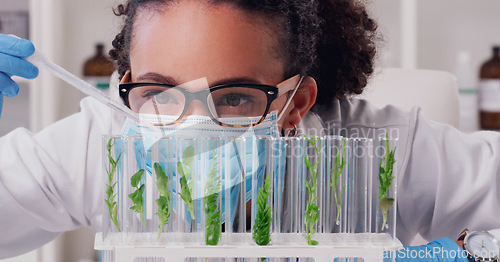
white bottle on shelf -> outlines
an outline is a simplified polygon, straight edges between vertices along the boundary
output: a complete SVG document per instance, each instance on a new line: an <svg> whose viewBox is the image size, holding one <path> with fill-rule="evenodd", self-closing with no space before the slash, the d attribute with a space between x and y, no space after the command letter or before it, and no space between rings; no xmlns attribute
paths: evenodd
<svg viewBox="0 0 500 262"><path fill-rule="evenodd" d="M473 132L479 130L477 91L477 83L476 72L471 64L470 54L465 51L460 51L457 56L457 64L454 72L458 82L459 94L460 120L460 130L466 132Z"/></svg>

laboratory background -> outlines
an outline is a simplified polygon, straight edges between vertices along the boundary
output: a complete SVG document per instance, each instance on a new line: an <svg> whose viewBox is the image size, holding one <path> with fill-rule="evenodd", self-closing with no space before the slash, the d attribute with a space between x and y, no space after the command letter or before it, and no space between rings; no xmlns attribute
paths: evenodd
<svg viewBox="0 0 500 262"><path fill-rule="evenodd" d="M477 95L480 84L480 67L493 56L493 46L500 46L500 0L372 0L367 2L374 18L378 21L381 35L377 61L377 70L363 97L381 106L388 103L404 107L419 105L424 107L424 114L429 118L453 125L467 133L482 129L480 121ZM111 0L0 0L0 33L12 34L29 39L53 61L77 76L91 80L84 71L84 64L97 54L97 44L103 44L104 53L108 52L122 21L113 15L112 8L125 1ZM83 94L42 69L37 80L15 79L22 86L18 97L5 99L4 108L0 122L0 137L18 127L24 127L36 132L56 121L79 111L79 102ZM0 260L0 262L85 262L98 261L98 253L93 249L94 235L89 229L81 229L65 233L52 242L37 250L15 258ZM424 74L431 78L440 78L428 70L443 71L454 77L451 86L440 90L418 77ZM408 102L408 95L414 93L417 100ZM413 244L427 243L423 239L417 238ZM382 101L381 96L392 101Z"/></svg>

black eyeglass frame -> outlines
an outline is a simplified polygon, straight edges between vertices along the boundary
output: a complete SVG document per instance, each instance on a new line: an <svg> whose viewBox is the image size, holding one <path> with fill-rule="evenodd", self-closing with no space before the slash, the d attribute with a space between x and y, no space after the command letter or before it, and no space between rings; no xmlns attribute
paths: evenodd
<svg viewBox="0 0 500 262"><path fill-rule="evenodd" d="M200 100L204 105L205 109L213 121L221 126L234 127L248 127L255 126L263 122L269 110L272 103L278 96L279 90L277 86L253 84L232 84L216 86L211 88L195 92L190 91L181 87L158 83L136 82L134 83L124 83L119 85L119 94L126 106L130 108L129 97L130 91L135 88L145 86L149 86L162 87L168 89L175 89L183 93L186 100L184 106L184 108L178 119L168 124L155 124L159 126L164 126L176 124L182 120L190 104L194 100ZM220 122L213 114L208 105L208 96L213 92L221 89L232 88L237 87L250 88L260 90L265 93L267 100L266 108L260 119L255 123L244 125L233 125ZM154 100L153 98L153 103L157 103Z"/></svg>

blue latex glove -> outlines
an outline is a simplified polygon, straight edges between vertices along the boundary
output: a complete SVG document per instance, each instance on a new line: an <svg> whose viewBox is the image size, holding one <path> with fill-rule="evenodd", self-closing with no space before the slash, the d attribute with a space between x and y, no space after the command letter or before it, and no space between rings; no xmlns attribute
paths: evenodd
<svg viewBox="0 0 500 262"><path fill-rule="evenodd" d="M416 262L420 261L431 262L435 261L452 262L468 262L467 255L465 251L453 241L449 238L445 237L431 242L426 245L418 246L404 246L404 249L395 252L395 258L396 256L395 262L404 262L409 261ZM384 262L388 262L393 261L388 252L386 255L384 258Z"/></svg>
<svg viewBox="0 0 500 262"><path fill-rule="evenodd" d="M25 39L21 39L11 36L0 34L0 116L1 116L3 101L3 96L12 97L16 96L19 91L19 86L10 77L14 75L29 79L37 78L38 74L38 68L29 62L21 58L30 57L34 53L35 49L34 45L29 41Z"/></svg>

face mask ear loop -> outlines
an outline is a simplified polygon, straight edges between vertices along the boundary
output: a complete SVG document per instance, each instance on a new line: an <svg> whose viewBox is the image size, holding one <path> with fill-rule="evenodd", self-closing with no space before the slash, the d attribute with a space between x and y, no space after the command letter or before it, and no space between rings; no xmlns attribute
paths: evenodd
<svg viewBox="0 0 500 262"><path fill-rule="evenodd" d="M283 115L287 108L291 102L297 90L304 78L302 75L298 82L292 93L292 94L288 100L287 101L282 111L279 115L277 119L279 121Z"/></svg>

